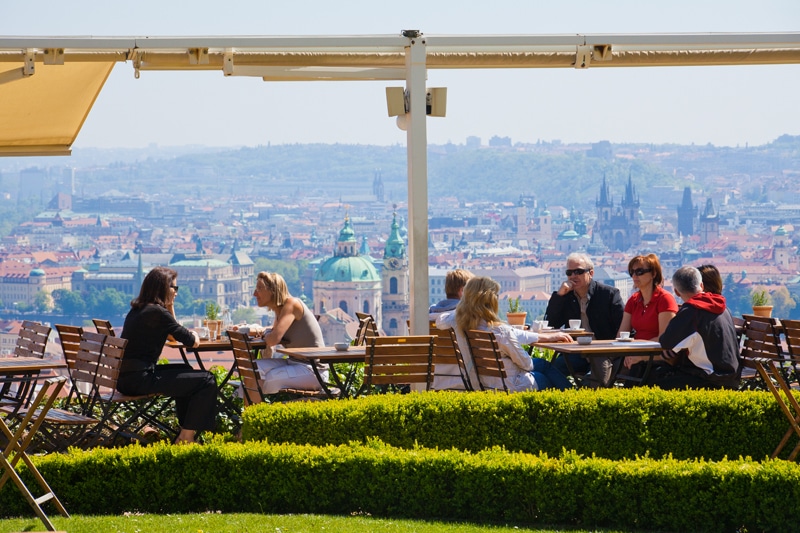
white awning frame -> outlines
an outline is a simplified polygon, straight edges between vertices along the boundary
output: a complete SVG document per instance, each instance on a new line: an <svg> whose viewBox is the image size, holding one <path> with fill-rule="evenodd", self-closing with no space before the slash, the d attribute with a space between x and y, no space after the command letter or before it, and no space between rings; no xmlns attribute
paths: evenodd
<svg viewBox="0 0 800 533"><path fill-rule="evenodd" d="M35 76L35 64L58 65L71 62L131 62L137 78L141 71L198 71L218 70L227 76L256 76L268 81L312 81L405 80L410 102L407 131L408 159L408 181L411 275L411 331L422 335L428 332L427 172L425 99L413 97L426 92L427 69L546 68L587 68L785 64L800 64L800 32L752 33L515 35L424 35L414 30L407 30L398 35L328 36L206 36L182 37L0 37L0 96L4 85L19 83L26 77ZM45 147L52 151L68 151L68 147ZM5 150L16 155L27 149ZM5 69L3 63L14 63Z"/></svg>

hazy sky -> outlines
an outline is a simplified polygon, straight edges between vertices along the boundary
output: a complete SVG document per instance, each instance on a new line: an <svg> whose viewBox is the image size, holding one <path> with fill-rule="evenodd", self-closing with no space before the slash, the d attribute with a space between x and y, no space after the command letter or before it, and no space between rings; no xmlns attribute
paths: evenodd
<svg viewBox="0 0 800 533"><path fill-rule="evenodd" d="M800 31L800 1L796 0L608 0L604 1L502 0L438 0L388 2L344 0L240 1L173 1L42 0L0 3L0 35L156 36L175 35L324 35L398 34L402 29L418 29L427 34L531 34ZM668 142L725 145L764 144L785 133L800 135L800 107L796 102L800 76L800 65L777 66L610 69L549 69L429 71L428 87L448 87L447 117L428 119L428 142L462 144L468 135L480 136L485 143L494 135L511 137L513 142L559 139L564 142ZM131 64L117 64L76 141L75 147L141 147L153 142L162 145L256 145L270 143L336 143L386 144L405 143L405 135L386 114L384 87L403 85L399 82L264 82L259 78L225 78L221 72L145 72L135 81Z"/></svg>

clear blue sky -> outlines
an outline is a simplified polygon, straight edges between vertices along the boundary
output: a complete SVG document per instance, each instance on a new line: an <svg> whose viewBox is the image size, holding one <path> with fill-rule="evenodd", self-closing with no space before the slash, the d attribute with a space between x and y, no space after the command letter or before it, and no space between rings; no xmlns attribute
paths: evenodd
<svg viewBox="0 0 800 533"><path fill-rule="evenodd" d="M92 35L96 36L189 35L318 35L397 34L403 29L418 29L427 34L530 34L800 31L800 0L671 0L667 1L623 0L592 1L514 0L473 1L465 0L380 2L347 0L237 1L173 1L43 0L36 2L4 2L0 10L0 35ZM666 142L726 145L763 144L784 133L800 135L800 107L796 102L800 76L800 65L777 66L616 69L557 69L429 71L428 87L448 86L448 117L428 120L429 143L463 143L469 134L487 141L492 135L509 136L514 142L558 139L564 142ZM387 144L405 143L405 136L386 115L384 87L399 83L361 82L264 83L258 78L224 78L221 72L203 73L145 72L135 81L131 64L117 64L75 143L75 147L141 147L153 142L162 145L206 144L216 146L324 142Z"/></svg>

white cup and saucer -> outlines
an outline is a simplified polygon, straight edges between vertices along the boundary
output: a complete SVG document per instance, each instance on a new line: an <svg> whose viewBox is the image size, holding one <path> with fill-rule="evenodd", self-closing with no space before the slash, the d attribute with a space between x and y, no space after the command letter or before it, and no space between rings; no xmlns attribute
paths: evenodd
<svg viewBox="0 0 800 533"><path fill-rule="evenodd" d="M630 337L630 332L628 331L619 331L619 337L615 340L622 342L630 342L634 339Z"/></svg>
<svg viewBox="0 0 800 533"><path fill-rule="evenodd" d="M576 331L581 330L581 320L579 319L570 319L568 322L570 332L571 331Z"/></svg>

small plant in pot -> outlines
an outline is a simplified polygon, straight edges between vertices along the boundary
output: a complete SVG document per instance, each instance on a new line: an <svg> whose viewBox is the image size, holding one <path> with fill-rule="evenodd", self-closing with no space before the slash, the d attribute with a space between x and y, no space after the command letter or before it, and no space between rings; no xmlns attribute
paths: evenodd
<svg viewBox="0 0 800 533"><path fill-rule="evenodd" d="M754 289L751 293L751 300L754 316L771 317L773 306L771 305L771 301L769 293L767 290L762 288L763 289Z"/></svg>
<svg viewBox="0 0 800 533"><path fill-rule="evenodd" d="M516 298L508 298L508 311L506 314L507 320L510 325L524 325L527 314L527 311L522 311L521 302L521 296L517 296Z"/></svg>
<svg viewBox="0 0 800 533"><path fill-rule="evenodd" d="M220 318L221 307L214 301L208 301L205 306L205 317L204 324L209 330L209 332L216 331L216 338L220 337L222 325L222 321Z"/></svg>

